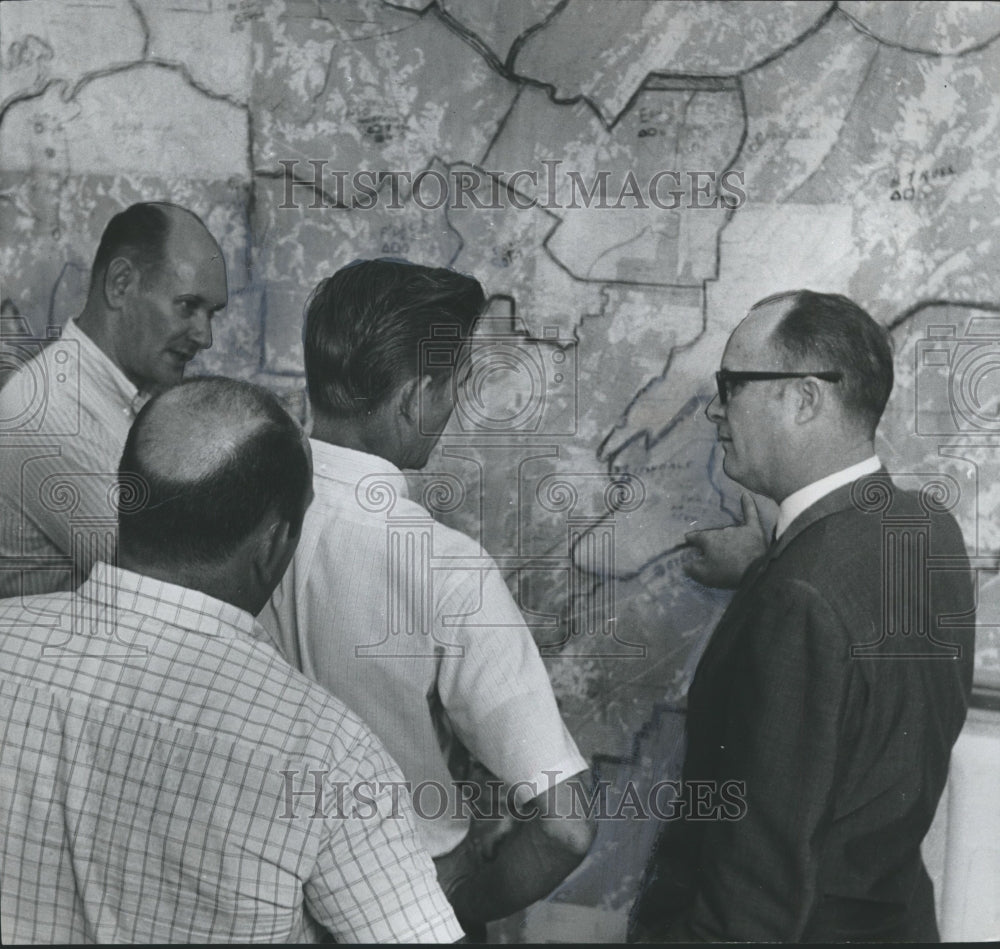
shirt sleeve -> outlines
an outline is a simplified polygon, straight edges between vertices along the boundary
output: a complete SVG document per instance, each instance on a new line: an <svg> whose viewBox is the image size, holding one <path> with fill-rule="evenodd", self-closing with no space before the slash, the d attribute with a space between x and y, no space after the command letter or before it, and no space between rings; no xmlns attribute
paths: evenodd
<svg viewBox="0 0 1000 949"><path fill-rule="evenodd" d="M442 658L438 679L439 694L452 726L465 747L495 775L513 787L519 805L588 767L562 720L546 669L534 641L494 561L479 548L479 556L466 558L452 570L436 606L436 622L441 628L441 637L461 644L464 654Z"/></svg>
<svg viewBox="0 0 1000 949"><path fill-rule="evenodd" d="M71 408L62 405L50 407L48 422L54 432L31 432L29 426L6 439L0 469L2 480L3 551L9 556L30 556L51 546L67 557L76 556L77 576L87 575L99 548L104 559L112 559L116 548L116 516L114 494L120 448L114 434L100 429L89 415L80 412L71 421L65 417ZM10 379L0 394L0 414L13 413L28 397L20 390L31 382L29 373L21 372ZM73 518L89 519L87 542L73 543L71 522ZM52 589L52 566L46 566L44 589ZM29 576L24 578L24 592L33 591L28 565ZM13 579L5 577L5 588Z"/></svg>
<svg viewBox="0 0 1000 949"><path fill-rule="evenodd" d="M724 740L722 772L744 782L745 811L732 820L713 818L706 831L702 853L702 873L692 909L670 935L678 939L718 941L753 939L765 941L800 940L817 897L819 860L829 826L828 805L833 791L838 753L838 736L850 680L848 634L835 610L808 584L793 581L761 607L753 623L753 635L746 638L746 666L736 680Z"/></svg>
<svg viewBox="0 0 1000 949"><path fill-rule="evenodd" d="M340 942L381 943L449 943L465 935L438 883L434 862L418 841L406 782L377 739L354 743L351 758L338 772L353 777L325 787L323 829L314 871L304 883L304 895L310 915Z"/></svg>

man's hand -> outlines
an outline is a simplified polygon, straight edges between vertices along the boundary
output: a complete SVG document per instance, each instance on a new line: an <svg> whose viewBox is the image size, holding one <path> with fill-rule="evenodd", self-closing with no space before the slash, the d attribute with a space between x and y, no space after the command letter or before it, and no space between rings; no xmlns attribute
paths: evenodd
<svg viewBox="0 0 1000 949"><path fill-rule="evenodd" d="M543 898L555 889L584 858L596 834L595 820L576 811L580 796L571 792L574 784L590 793L591 775L585 771L556 785L552 791L544 791L529 803L530 817L514 815L512 822L503 821L488 856L470 842L443 858L437 858L439 877L451 875L455 882L444 888L463 926L502 918ZM462 862L459 873L455 871L458 861Z"/></svg>
<svg viewBox="0 0 1000 949"><path fill-rule="evenodd" d="M687 575L706 586L733 589L737 587L747 567L766 550L768 541L763 528L755 499L744 491L741 501L744 522L727 527L690 532L684 536L686 541L697 552L697 556L684 563L684 569Z"/></svg>
<svg viewBox="0 0 1000 949"><path fill-rule="evenodd" d="M473 820L469 832L473 846L480 860L488 862L493 860L498 846L508 835L516 829L516 819L512 814L506 813L501 817L493 818L486 820Z"/></svg>

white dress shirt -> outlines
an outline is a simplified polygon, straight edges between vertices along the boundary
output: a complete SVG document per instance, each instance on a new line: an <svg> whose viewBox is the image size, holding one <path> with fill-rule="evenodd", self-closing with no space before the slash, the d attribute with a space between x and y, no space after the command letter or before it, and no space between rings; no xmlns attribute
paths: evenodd
<svg viewBox="0 0 1000 949"><path fill-rule="evenodd" d="M273 632L289 662L320 683L361 716L385 744L414 789L426 785L415 802L419 825L431 856L445 855L462 841L468 831L470 808L462 806L448 759L466 749L502 781L515 786L519 804L587 768L558 711L551 684L532 637L494 561L473 539L433 520L427 510L409 498L404 474L385 459L312 439L315 499L307 511L297 554L259 620Z"/></svg>
<svg viewBox="0 0 1000 949"><path fill-rule="evenodd" d="M0 390L0 598L70 589L87 576L95 559L112 559L116 548L116 514L113 495L119 461L131 423L147 398L72 320L65 325L61 337L28 359Z"/></svg>
<svg viewBox="0 0 1000 949"><path fill-rule="evenodd" d="M775 539L779 538L796 518L815 503L838 488L881 469L882 464L879 458L874 456L826 476L796 491L781 502L775 529Z"/></svg>

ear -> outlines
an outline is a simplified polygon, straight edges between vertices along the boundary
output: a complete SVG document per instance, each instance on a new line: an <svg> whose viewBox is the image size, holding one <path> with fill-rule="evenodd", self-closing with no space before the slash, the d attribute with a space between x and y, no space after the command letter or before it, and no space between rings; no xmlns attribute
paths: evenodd
<svg viewBox="0 0 1000 949"><path fill-rule="evenodd" d="M253 556L253 570L258 583L269 588L273 587L283 574L287 567L298 541L298 536L292 536L291 523L275 512L270 515L269 523L261 528Z"/></svg>
<svg viewBox="0 0 1000 949"><path fill-rule="evenodd" d="M116 257L109 263L104 276L104 291L105 301L110 309L120 309L123 305L130 287L138 283L140 276L138 269L130 260L124 257Z"/></svg>
<svg viewBox="0 0 1000 949"><path fill-rule="evenodd" d="M405 420L412 425L418 424L420 418L421 408L428 397L433 378L429 375L411 377L399 386L396 395L400 413Z"/></svg>
<svg viewBox="0 0 1000 949"><path fill-rule="evenodd" d="M807 377L796 381L796 385L792 388L795 394L794 415L796 423L803 424L810 422L819 416L823 409L826 397L824 391L815 378Z"/></svg>

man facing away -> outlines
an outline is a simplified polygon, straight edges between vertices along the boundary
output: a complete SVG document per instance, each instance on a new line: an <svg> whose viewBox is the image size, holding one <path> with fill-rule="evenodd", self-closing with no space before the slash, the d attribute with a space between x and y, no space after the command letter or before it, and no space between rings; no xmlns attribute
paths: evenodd
<svg viewBox="0 0 1000 949"><path fill-rule="evenodd" d="M932 886L919 852L947 778L950 751L963 724L971 688L974 635L973 589L963 539L952 516L893 486L875 454L873 435L893 385L892 355L885 333L861 308L842 296L801 291L770 297L755 305L729 338L717 379L719 392L706 410L725 452L724 470L736 482L779 503L776 539L746 573L705 649L688 694L685 782L705 782L717 797L722 784L739 782L743 804L726 818L711 800L664 827L632 918L632 938L725 941L928 941L938 939ZM933 570L905 553L927 543L925 552L948 569ZM915 532L893 548L885 539L888 529ZM902 617L927 616L928 627L911 631Z"/></svg>
<svg viewBox="0 0 1000 949"><path fill-rule="evenodd" d="M119 567L98 562L80 589L0 602L0 814L0 922L5 941L49 943L315 941L328 932L341 941L451 941L462 935L414 829L400 774L380 743L344 705L284 662L254 620L292 557L312 491L308 446L301 430L268 392L235 380L200 379L178 386L150 401L135 419L121 459ZM337 800L337 788L365 789L361 809ZM310 794L296 794L305 773L315 778Z"/></svg>
<svg viewBox="0 0 1000 949"><path fill-rule="evenodd" d="M308 392L313 416L314 502L307 517L296 558L260 619L274 630L289 661L346 702L379 734L413 788L420 829L446 892L469 931L546 896L582 860L595 834L592 822L577 810L572 781L585 779L586 764L563 724L538 650L494 562L473 539L437 523L432 526L433 571L427 578L392 545L385 510L368 503L367 486L396 493L391 519L428 523L428 512L408 496L400 468L423 469L450 416L461 380L454 377L485 299L478 281L448 270L383 259L353 263L320 283L307 303L304 342ZM472 805L449 765L466 751L514 790L518 803L532 811L489 853L474 844L469 815L492 811L492 804ZM422 348L431 344L435 358L421 359Z"/></svg>
<svg viewBox="0 0 1000 949"><path fill-rule="evenodd" d="M111 218L103 234L92 267L88 295L83 312L64 327L61 337L28 360L0 391L0 597L72 588L85 578L98 554L112 560L114 513L108 502L121 450L135 414L152 393L180 382L188 361L212 343L211 318L227 304L226 268L220 247L195 214L174 204L154 202L133 205ZM98 525L110 521L111 531L102 531ZM74 522L82 529L74 539Z"/></svg>

